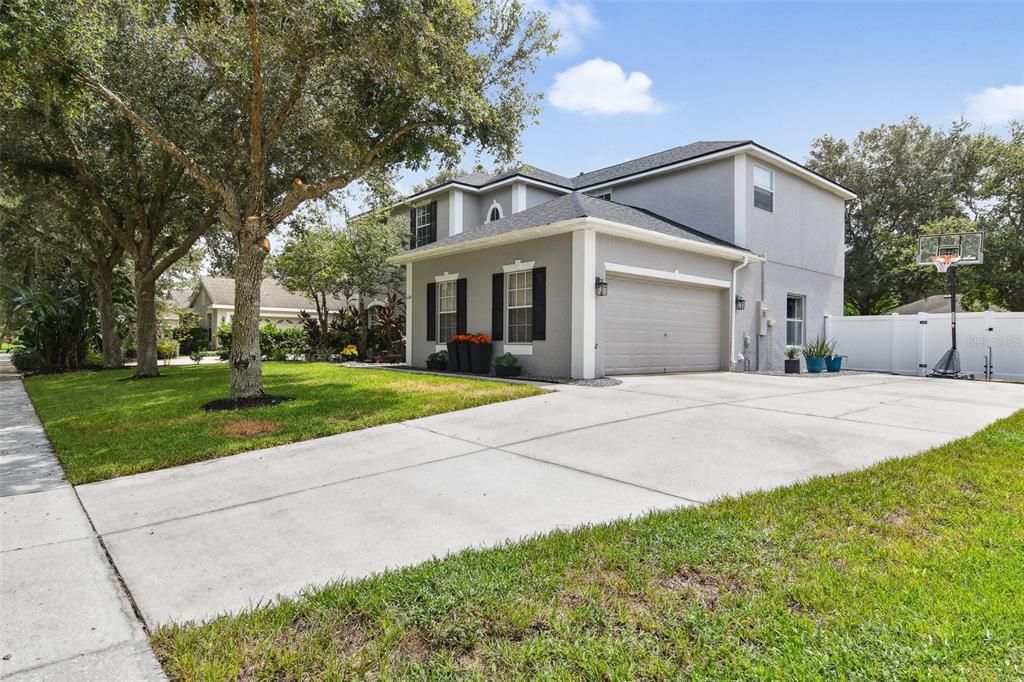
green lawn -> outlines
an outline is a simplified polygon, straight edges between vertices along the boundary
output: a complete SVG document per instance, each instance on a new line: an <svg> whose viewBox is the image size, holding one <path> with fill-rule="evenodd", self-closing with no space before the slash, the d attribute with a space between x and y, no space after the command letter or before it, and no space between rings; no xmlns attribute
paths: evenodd
<svg viewBox="0 0 1024 682"><path fill-rule="evenodd" d="M198 461L254 449L328 435L541 393L530 386L393 371L343 368L326 363L264 363L265 390L272 395L293 397L292 401L273 407L235 411L205 412L199 409L204 403L227 396L228 372L227 364L161 367L161 378L138 381L123 381L132 371L81 372L30 377L24 382L71 483L78 484Z"/></svg>
<svg viewBox="0 0 1024 682"><path fill-rule="evenodd" d="M355 583L329 586L292 601L197 626L160 628L151 638L158 656L173 680L398 678L563 679L1021 679L1024 675L1024 410L972 436L911 458L783 489L574 532L561 532L500 549L468 552Z"/></svg>

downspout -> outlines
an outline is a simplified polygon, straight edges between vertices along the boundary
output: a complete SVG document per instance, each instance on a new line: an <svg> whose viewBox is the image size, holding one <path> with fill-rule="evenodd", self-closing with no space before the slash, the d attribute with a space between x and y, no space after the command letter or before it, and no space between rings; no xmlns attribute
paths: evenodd
<svg viewBox="0 0 1024 682"><path fill-rule="evenodd" d="M729 371L732 371L733 365L735 361L735 340L736 298L737 276L738 271L749 265L751 259L747 256L743 256L743 261L732 269L731 285L730 292L731 296L730 305L730 340L729 363Z"/></svg>

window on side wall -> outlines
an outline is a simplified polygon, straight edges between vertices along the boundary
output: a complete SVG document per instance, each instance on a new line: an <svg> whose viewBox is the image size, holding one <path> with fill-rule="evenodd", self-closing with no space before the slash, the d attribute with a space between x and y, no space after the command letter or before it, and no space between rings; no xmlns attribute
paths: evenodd
<svg viewBox="0 0 1024 682"><path fill-rule="evenodd" d="M610 192L599 193L601 194L594 194L595 198L601 199L607 201L611 201L612 197L612 193Z"/></svg>
<svg viewBox="0 0 1024 682"><path fill-rule="evenodd" d="M431 204L416 207L415 211L416 229L416 247L425 245L430 243L431 227L432 219Z"/></svg>
<svg viewBox="0 0 1024 682"><path fill-rule="evenodd" d="M804 344L805 297L797 295L787 295L786 320L786 344L789 346L799 346Z"/></svg>
<svg viewBox="0 0 1024 682"><path fill-rule="evenodd" d="M442 343L446 342L456 335L457 331L457 284L456 280L452 280L437 283L438 307L438 338Z"/></svg>
<svg viewBox="0 0 1024 682"><path fill-rule="evenodd" d="M518 272L511 272L506 274L506 292L508 324L507 343L530 343L533 339L533 292L532 269Z"/></svg>
<svg viewBox="0 0 1024 682"><path fill-rule="evenodd" d="M754 206L770 212L774 212L774 171L759 165L755 164L753 169L754 191Z"/></svg>
<svg viewBox="0 0 1024 682"><path fill-rule="evenodd" d="M503 217L502 209L499 203L494 202L488 211L487 217L485 222L491 222L499 220Z"/></svg>

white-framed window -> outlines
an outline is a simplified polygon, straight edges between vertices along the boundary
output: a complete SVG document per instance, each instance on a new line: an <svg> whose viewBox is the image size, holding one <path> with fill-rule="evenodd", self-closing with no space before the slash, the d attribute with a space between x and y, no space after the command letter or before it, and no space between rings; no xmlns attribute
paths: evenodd
<svg viewBox="0 0 1024 682"><path fill-rule="evenodd" d="M606 192L594 195L596 198L608 201L611 201L612 194L609 190L608 192Z"/></svg>
<svg viewBox="0 0 1024 682"><path fill-rule="evenodd" d="M530 343L533 339L533 274L532 270L519 271L506 273L507 343Z"/></svg>
<svg viewBox="0 0 1024 682"><path fill-rule="evenodd" d="M366 313L367 317L368 326L377 326L377 313L381 310L383 306L376 304L371 304L367 309Z"/></svg>
<svg viewBox="0 0 1024 682"><path fill-rule="evenodd" d="M804 342L805 296L790 294L787 295L786 316L786 344L789 346L801 346Z"/></svg>
<svg viewBox="0 0 1024 682"><path fill-rule="evenodd" d="M487 216L485 222L486 223L499 220L503 217L503 211L500 204L496 201L495 201L488 210Z"/></svg>
<svg viewBox="0 0 1024 682"><path fill-rule="evenodd" d="M457 280L452 280L437 282L438 309L438 339L440 343L445 343L457 334Z"/></svg>
<svg viewBox="0 0 1024 682"><path fill-rule="evenodd" d="M416 233L416 243L413 247L418 247L428 244L430 240L432 215L431 206L429 203L415 208Z"/></svg>
<svg viewBox="0 0 1024 682"><path fill-rule="evenodd" d="M774 213L774 171L762 166L755 164L753 168L754 202L755 207Z"/></svg>

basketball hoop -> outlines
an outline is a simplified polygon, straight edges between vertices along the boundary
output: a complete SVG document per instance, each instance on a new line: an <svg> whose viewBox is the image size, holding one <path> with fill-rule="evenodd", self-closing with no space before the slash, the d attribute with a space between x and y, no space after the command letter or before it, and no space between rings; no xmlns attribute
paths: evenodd
<svg viewBox="0 0 1024 682"><path fill-rule="evenodd" d="M951 253L945 253L931 256L931 259L938 273L946 273L951 265L955 262L959 260L959 254Z"/></svg>

